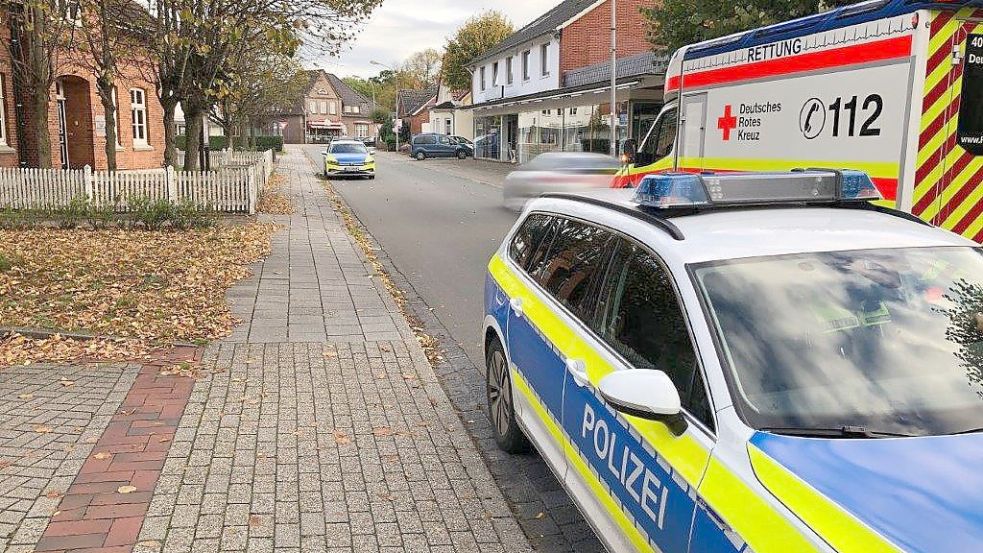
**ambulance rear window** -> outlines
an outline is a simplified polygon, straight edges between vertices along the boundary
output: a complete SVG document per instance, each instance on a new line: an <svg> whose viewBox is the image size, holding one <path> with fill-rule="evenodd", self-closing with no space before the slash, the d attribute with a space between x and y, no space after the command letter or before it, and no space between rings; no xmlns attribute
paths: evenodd
<svg viewBox="0 0 983 553"><path fill-rule="evenodd" d="M970 34L967 38L961 93L961 102L957 127L957 136L960 146L975 155L983 155L983 34Z"/></svg>

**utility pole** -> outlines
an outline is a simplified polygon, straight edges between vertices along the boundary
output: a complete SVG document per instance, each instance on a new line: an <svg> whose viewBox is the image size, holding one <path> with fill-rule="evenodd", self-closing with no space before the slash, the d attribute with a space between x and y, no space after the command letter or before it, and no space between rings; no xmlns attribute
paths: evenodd
<svg viewBox="0 0 983 553"><path fill-rule="evenodd" d="M617 157L618 153L617 148L617 129L616 125L618 116L617 111L617 0L610 0L611 4L611 77L610 110L609 122L610 128L610 155Z"/></svg>

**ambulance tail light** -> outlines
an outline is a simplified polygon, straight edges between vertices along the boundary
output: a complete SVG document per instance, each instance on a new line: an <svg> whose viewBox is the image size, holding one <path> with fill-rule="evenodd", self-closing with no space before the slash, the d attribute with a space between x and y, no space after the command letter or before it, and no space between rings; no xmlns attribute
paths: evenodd
<svg viewBox="0 0 983 553"><path fill-rule="evenodd" d="M788 172L709 174L658 174L645 176L639 184L634 201L641 206L663 210L674 209L699 209L755 205L786 205L793 204L826 205L846 203L860 203L883 199L868 175L860 171L844 170L811 169Z"/></svg>

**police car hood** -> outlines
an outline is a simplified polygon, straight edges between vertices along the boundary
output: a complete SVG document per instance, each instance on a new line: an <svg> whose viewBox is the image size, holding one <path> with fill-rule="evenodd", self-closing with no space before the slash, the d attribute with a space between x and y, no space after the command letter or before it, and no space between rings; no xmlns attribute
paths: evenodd
<svg viewBox="0 0 983 553"><path fill-rule="evenodd" d="M781 476L785 469L830 502L825 509L841 509L874 532L903 550L912 552L983 551L983 434L888 439L824 439L783 436L758 432L753 436L749 448L755 473L764 486L822 536L833 544L839 541L820 530L824 502L807 493L796 493ZM846 530L833 528L826 533Z"/></svg>

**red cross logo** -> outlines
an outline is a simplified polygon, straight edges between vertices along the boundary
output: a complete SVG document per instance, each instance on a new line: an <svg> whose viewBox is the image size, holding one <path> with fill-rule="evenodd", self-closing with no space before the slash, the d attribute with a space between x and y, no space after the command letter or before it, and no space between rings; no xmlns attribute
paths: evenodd
<svg viewBox="0 0 983 553"><path fill-rule="evenodd" d="M737 117L732 115L732 105L727 104L724 111L724 115L718 119L718 129L723 130L723 141L729 141L731 136L731 131L737 127Z"/></svg>

